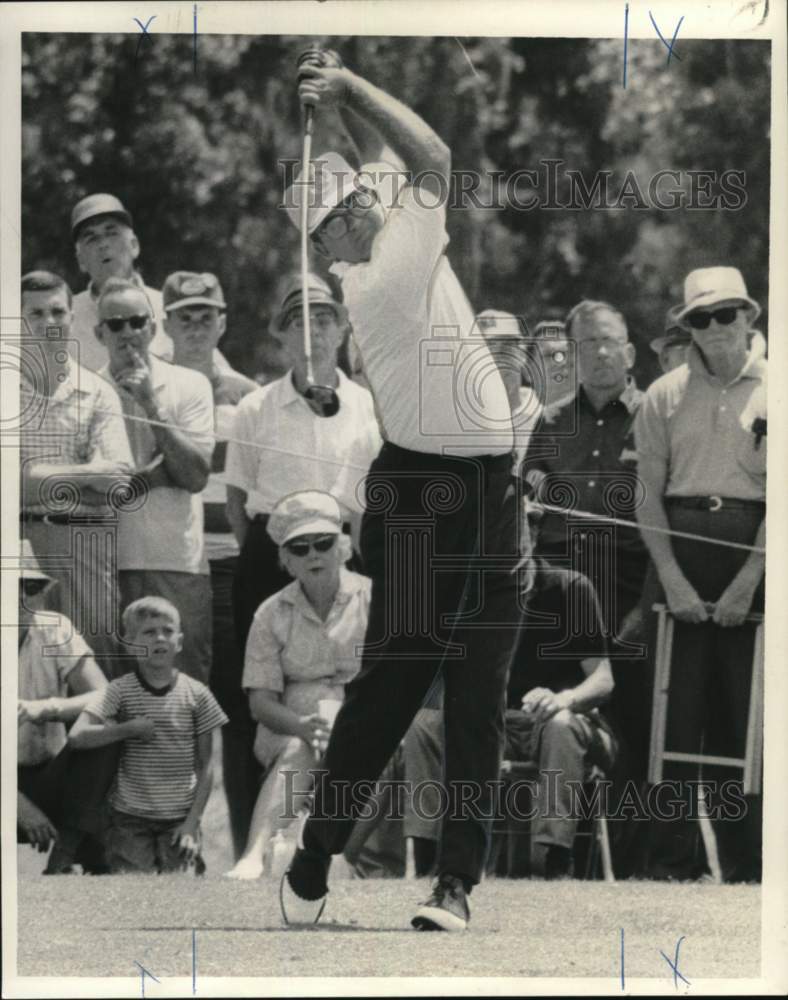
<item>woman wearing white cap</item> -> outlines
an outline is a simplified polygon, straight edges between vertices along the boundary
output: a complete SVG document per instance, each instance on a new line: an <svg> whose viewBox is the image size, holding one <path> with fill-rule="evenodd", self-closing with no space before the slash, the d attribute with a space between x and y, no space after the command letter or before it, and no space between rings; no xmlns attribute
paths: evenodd
<svg viewBox="0 0 788 1000"><path fill-rule="evenodd" d="M258 724L255 753L268 772L257 800L244 853L228 876L243 879L258 878L263 872L263 855L267 844L285 816L293 817L312 787L311 769L327 740L331 720L320 714L321 702L339 705L344 698L344 685L354 677L361 664L359 652L366 632L371 581L343 567L351 553L350 538L342 532L342 515L337 501L329 494L318 491L301 491L282 498L272 511L266 529L279 548L280 562L295 580L266 601L257 609L247 642L243 684L249 695L251 712Z"/></svg>

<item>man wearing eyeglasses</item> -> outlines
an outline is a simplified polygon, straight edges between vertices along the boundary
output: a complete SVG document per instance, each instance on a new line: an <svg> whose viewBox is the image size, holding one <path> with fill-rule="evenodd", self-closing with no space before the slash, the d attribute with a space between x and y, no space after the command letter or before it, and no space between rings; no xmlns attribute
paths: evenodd
<svg viewBox="0 0 788 1000"><path fill-rule="evenodd" d="M128 489L133 462L117 393L106 381L74 361L69 352L73 316L71 290L61 276L45 271L33 271L21 278L20 405L21 520L24 535L40 558L47 559L59 586L51 588L47 599L51 609L63 613L81 633L109 677L116 672L117 591L116 539L117 519L113 501Z"/></svg>
<svg viewBox="0 0 788 1000"><path fill-rule="evenodd" d="M333 260L383 431L384 444L366 479L367 508L362 525L362 558L374 585L361 674L348 684L323 763L328 773L318 784L313 815L307 820L281 892L286 919L326 897L330 857L344 850L367 786L379 777L435 680L442 675L445 686L446 791L452 802L443 824L436 884L412 921L415 928L464 931L470 918L468 895L481 878L489 844L492 786L498 777L502 744L505 683L520 620L517 598L517 502L511 476L512 420L505 385L475 324L473 312L446 256L446 205L451 164L450 151L435 132L409 108L349 70L301 65L299 91L302 104L314 106L319 123L324 107L337 107L368 164L387 147L398 161L381 170L357 172L334 151L315 160L315 177L298 177L284 202L293 224L300 226L300 199L308 198L308 231L314 248ZM356 807L349 810L340 803L343 785L355 788ZM473 807L458 799L465 787L479 792ZM475 557L488 564L469 570Z"/></svg>
<svg viewBox="0 0 788 1000"><path fill-rule="evenodd" d="M142 596L159 596L171 601L180 613L185 641L177 663L187 674L208 683L211 661L211 591L203 538L203 508L200 494L207 483L214 443L213 399L210 382L202 373L163 362L149 352L157 328L145 293L132 282L114 278L107 280L99 298L96 337L106 347L110 362L100 373L117 388L126 419L126 428L138 471L147 489L135 508L121 511L118 542L118 564L123 607Z"/></svg>
<svg viewBox="0 0 788 1000"><path fill-rule="evenodd" d="M635 349L629 338L625 318L611 303L584 299L569 312L566 321L566 333L576 352L578 391L547 410L542 425L534 432L524 465L525 479L541 503L568 511L546 510L540 528L536 553L557 565L571 568L588 576L599 598L615 681L610 715L624 739L628 777L645 778L648 724L647 680L643 663L629 660L634 651L612 643L628 614L638 605L647 566L646 552L633 514L640 498L632 427L642 396L629 373L635 361ZM605 523L606 516L631 522L632 528ZM573 510L599 515L600 521L571 515Z"/></svg>
<svg viewBox="0 0 788 1000"><path fill-rule="evenodd" d="M690 533L761 549L765 546L766 437L766 362L758 345L749 346L750 329L761 308L749 295L741 272L729 266L693 270L684 281L684 303L675 317L692 336L686 364L662 376L649 387L635 423L639 470L646 496L636 515L644 525ZM697 754L701 752L743 757L751 690L754 626L745 622L750 612L763 610L764 554L650 532L643 532L675 623L666 747L672 751ZM760 877L759 802L751 798L744 820L715 823L723 877L730 882ZM654 855L652 875L683 877L695 824L677 821L662 824L662 836ZM697 777L692 765L668 764L667 778ZM714 779L729 777L724 768L715 768Z"/></svg>

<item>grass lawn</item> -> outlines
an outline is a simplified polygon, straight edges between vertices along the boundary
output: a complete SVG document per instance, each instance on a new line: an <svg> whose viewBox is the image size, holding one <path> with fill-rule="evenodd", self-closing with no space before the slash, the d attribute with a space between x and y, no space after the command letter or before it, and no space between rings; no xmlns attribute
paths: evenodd
<svg viewBox="0 0 788 1000"><path fill-rule="evenodd" d="M215 785L203 824L208 875L201 880L184 876L42 877L43 860L28 847L18 848L18 974L24 976L138 976L135 960L160 978L192 975L192 929L197 930L197 976L407 976L608 977L617 985L620 969L620 933L625 930L627 978L664 978L665 990L674 991L672 972L659 950L672 958L682 935L680 967L687 979L760 976L760 889L756 886L622 882L617 884L490 879L474 892L471 929L466 935L418 934L408 927L415 905L428 894L427 881L334 879L322 925L306 930L282 930L279 916L277 879L236 884L220 877L231 863L226 810L218 758L215 754Z"/></svg>
<svg viewBox="0 0 788 1000"><path fill-rule="evenodd" d="M673 957L678 938L682 936L680 969L687 978L756 977L760 971L760 893L757 887L630 882L620 883L489 880L474 892L472 928L466 935L418 934L408 928L414 905L426 894L427 882L398 880L338 881L332 887L323 925L305 930L281 930L276 880L232 884L217 875L199 879L175 876L33 877L20 880L18 974L52 976L130 976L136 973L135 960L158 976L191 976L192 928L197 930L198 974L208 976L448 976L619 977L620 927L625 929L627 977L673 977L659 950Z"/></svg>

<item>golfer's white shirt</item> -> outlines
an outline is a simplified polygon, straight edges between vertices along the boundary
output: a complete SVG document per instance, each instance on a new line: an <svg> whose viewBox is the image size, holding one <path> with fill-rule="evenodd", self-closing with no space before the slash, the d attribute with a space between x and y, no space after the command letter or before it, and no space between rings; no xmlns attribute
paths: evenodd
<svg viewBox="0 0 788 1000"><path fill-rule="evenodd" d="M407 185L400 193L398 205L390 210L386 223L374 240L370 262L352 265L338 263L331 269L342 278L344 300L386 438L398 446L419 452L458 455L504 454L513 450L512 420L506 392L491 353L475 327L474 313L444 253L448 240L445 228L445 206L431 207L435 196Z"/></svg>

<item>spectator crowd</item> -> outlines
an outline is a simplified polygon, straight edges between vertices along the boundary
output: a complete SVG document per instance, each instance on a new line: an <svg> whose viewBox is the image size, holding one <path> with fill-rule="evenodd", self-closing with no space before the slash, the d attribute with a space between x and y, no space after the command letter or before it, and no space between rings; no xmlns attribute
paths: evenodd
<svg viewBox="0 0 788 1000"><path fill-rule="evenodd" d="M17 837L48 853L46 873L203 870L200 821L211 792L214 733L220 732L222 771L237 879L263 875L272 838L309 802L313 776L346 685L359 672L371 601L362 543L365 508L381 501L365 479L386 435L357 356L348 312L330 281L309 275L310 360L304 350L302 277L284 275L270 326L289 361L287 371L261 383L233 369L219 348L232 312L216 274L178 270L158 290L147 286L135 266L141 247L130 212L115 195L97 193L73 208L71 242L88 286L75 294L58 274L32 270L21 279L19 679ZM524 845L525 871L548 878L569 877L578 869L573 791L590 781L607 784L616 877L699 878L709 869L698 812L711 820L724 881L760 879L760 802L733 763L748 751L756 617L763 610L766 450L766 341L755 326L760 312L737 268L715 265L687 274L683 301L667 309L662 333L649 343L664 373L647 387L633 380L635 350L624 315L611 303L583 298L561 320L541 319L530 332L522 319L490 307L477 314L475 332L503 377L514 430L511 477L518 494L525 565L520 586L522 621L507 684L504 765L531 763L533 818ZM383 777L408 789L402 814L359 823L344 854L360 876L401 874L408 841L417 873L433 870L441 798L444 690L434 684ZM664 775L689 791L681 816L654 809L645 823L614 813L626 788L647 799L659 603L675 618L665 746L671 751ZM311 377L339 397L338 413L326 417L304 394ZM726 813L724 785L743 807ZM712 789L699 802L698 781Z"/></svg>

